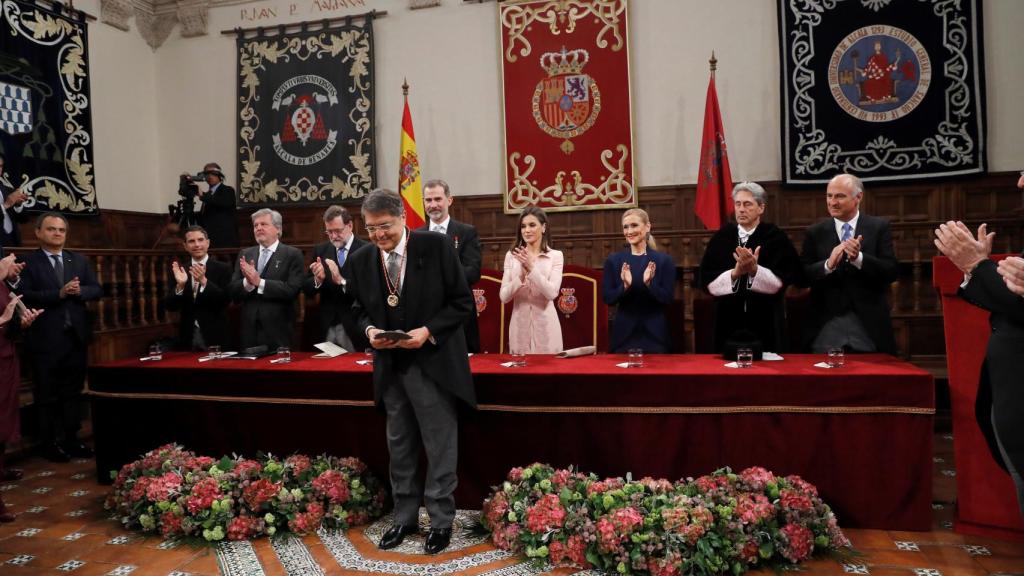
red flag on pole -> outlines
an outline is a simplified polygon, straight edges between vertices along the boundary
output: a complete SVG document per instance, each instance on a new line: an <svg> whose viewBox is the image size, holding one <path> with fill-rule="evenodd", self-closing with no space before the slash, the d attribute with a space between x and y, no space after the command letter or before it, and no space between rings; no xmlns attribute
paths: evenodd
<svg viewBox="0 0 1024 576"><path fill-rule="evenodd" d="M700 157L698 181L696 191L696 214L707 229L718 230L734 211L731 199L732 182L727 153L724 133L715 85L715 67L716 61L712 55L711 77L708 87Z"/></svg>
<svg viewBox="0 0 1024 576"><path fill-rule="evenodd" d="M411 229L416 229L426 224L422 193L420 168L413 127L408 100L408 84L403 82L403 93L405 97L401 135L399 193L402 198L406 216L406 225Z"/></svg>

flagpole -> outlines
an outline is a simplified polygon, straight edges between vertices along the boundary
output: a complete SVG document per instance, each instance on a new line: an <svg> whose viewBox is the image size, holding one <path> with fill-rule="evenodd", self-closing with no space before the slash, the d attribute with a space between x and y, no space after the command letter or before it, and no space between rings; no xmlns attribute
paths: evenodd
<svg viewBox="0 0 1024 576"><path fill-rule="evenodd" d="M709 60L710 74L711 72L712 79L714 79L717 68L717 60L715 56L714 50L713 49L711 57Z"/></svg>
<svg viewBox="0 0 1024 576"><path fill-rule="evenodd" d="M406 78L403 78L403 83L402 87L403 91L403 95L406 101L407 101L408 94L409 90L409 86Z"/></svg>

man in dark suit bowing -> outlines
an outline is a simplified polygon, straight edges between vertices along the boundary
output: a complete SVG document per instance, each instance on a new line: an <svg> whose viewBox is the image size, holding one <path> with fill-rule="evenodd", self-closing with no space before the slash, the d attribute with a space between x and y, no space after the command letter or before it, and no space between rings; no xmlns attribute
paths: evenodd
<svg viewBox="0 0 1024 576"><path fill-rule="evenodd" d="M842 347L851 351L896 353L896 345L892 330L888 298L890 284L898 279L898 262L895 255L888 220L861 213L859 207L864 191L863 184L855 175L839 174L828 183L826 197L830 218L809 227L806 232L801 258L806 279L811 287L812 325L809 334L809 348L814 352L824 352L833 347Z"/></svg>
<svg viewBox="0 0 1024 576"><path fill-rule="evenodd" d="M310 265L310 273L305 279L303 290L310 297L319 294L320 340L333 342L349 351L363 351L370 345L363 333L357 326L351 310L352 298L345 291L343 274L344 266L351 254L369 244L353 235L353 218L343 206L331 205L322 216L328 241L314 247L314 260Z"/></svg>
<svg viewBox="0 0 1024 576"><path fill-rule="evenodd" d="M165 299L165 306L169 311L180 311L178 348L184 350L206 350L208 346L227 344L227 322L226 309L229 302L228 289L232 273L231 265L210 258L208 254L210 243L205 230L199 226L191 226L185 232L184 247L191 257L187 268L176 261L172 262L173 283Z"/></svg>
<svg viewBox="0 0 1024 576"><path fill-rule="evenodd" d="M101 298L102 290L85 256L64 249L68 228L67 218L57 212L46 212L37 217L35 232L41 248L24 256L25 267L14 284L18 292L22 293L26 306L45 311L27 331L26 343L33 364L34 402L37 410L43 456L54 462L67 462L72 457L91 457L93 452L77 438L82 416L81 395L86 374L87 360L87 345L92 333L85 302Z"/></svg>
<svg viewBox="0 0 1024 576"><path fill-rule="evenodd" d="M372 245L353 254L347 265L351 274L347 279L347 291L355 298L354 309L360 326L376 350L373 369L375 402L386 410L391 483L394 501L394 524L383 534L378 547L388 550L400 544L406 535L417 533L419 505L423 500L431 520L424 550L431 555L448 547L455 510L453 494L457 484L457 400L476 406L462 324L473 309L472 297L453 246L447 239L435 233L407 230L402 199L395 191L375 190L363 200L362 213ZM418 466L421 441L426 452L427 464L425 486L419 483ZM390 331L404 331L408 339L377 337Z"/></svg>
<svg viewBox="0 0 1024 576"><path fill-rule="evenodd" d="M265 208L253 213L251 217L256 246L244 249L240 252L229 289L232 299L242 304L240 345L243 349L264 344L270 351L291 346L295 312L295 302L303 281L303 256L299 249L283 244L280 240L283 230L283 219L279 212Z"/></svg>
<svg viewBox="0 0 1024 576"><path fill-rule="evenodd" d="M453 200L449 186L445 181L438 179L427 181L423 188L424 208L430 220L419 230L428 230L445 234L453 244L459 257L467 283L471 289L481 278L481 246L477 230L471 225L451 219L449 210ZM479 351L479 331L475 309L467 318L464 328L468 350L475 353Z"/></svg>
<svg viewBox="0 0 1024 576"><path fill-rule="evenodd" d="M208 185L208 190L198 190L198 197L202 203L199 216L199 223L207 230L212 247L217 248L235 247L239 246L239 240L237 226L235 221L236 203L236 194L233 188L223 183L224 175L217 163L211 162L204 166L205 179Z"/></svg>

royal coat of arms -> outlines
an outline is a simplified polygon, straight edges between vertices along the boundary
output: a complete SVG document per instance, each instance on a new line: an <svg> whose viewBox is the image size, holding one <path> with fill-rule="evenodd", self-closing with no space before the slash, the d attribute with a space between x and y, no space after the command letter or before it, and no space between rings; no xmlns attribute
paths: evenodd
<svg viewBox="0 0 1024 576"><path fill-rule="evenodd" d="M480 316L486 309L488 303L486 298L484 289L472 289L477 316Z"/></svg>
<svg viewBox="0 0 1024 576"><path fill-rule="evenodd" d="M557 307L568 319L578 308L578 301L575 295L575 288L560 288L560 295L557 301Z"/></svg>
<svg viewBox="0 0 1024 576"><path fill-rule="evenodd" d="M542 130L553 137L564 139L560 146L563 153L570 154L575 148L571 139L584 133L595 123L601 108L601 95L596 81L582 70L589 60L588 51L581 49L568 51L563 47L560 52L546 53L540 58L540 65L548 73L548 77L538 82L532 100L533 117Z"/></svg>

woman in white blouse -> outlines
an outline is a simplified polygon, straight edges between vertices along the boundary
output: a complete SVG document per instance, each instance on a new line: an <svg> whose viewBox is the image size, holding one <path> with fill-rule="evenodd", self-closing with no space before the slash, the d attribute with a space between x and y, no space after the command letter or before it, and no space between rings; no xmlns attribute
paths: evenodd
<svg viewBox="0 0 1024 576"><path fill-rule="evenodd" d="M562 351L562 339L561 330L554 302L559 293L564 262L562 253L551 248L547 217L543 210L534 206L529 206L520 214L517 238L511 250L506 253L500 295L503 304L514 300L509 333L509 349L511 353L552 354Z"/></svg>

